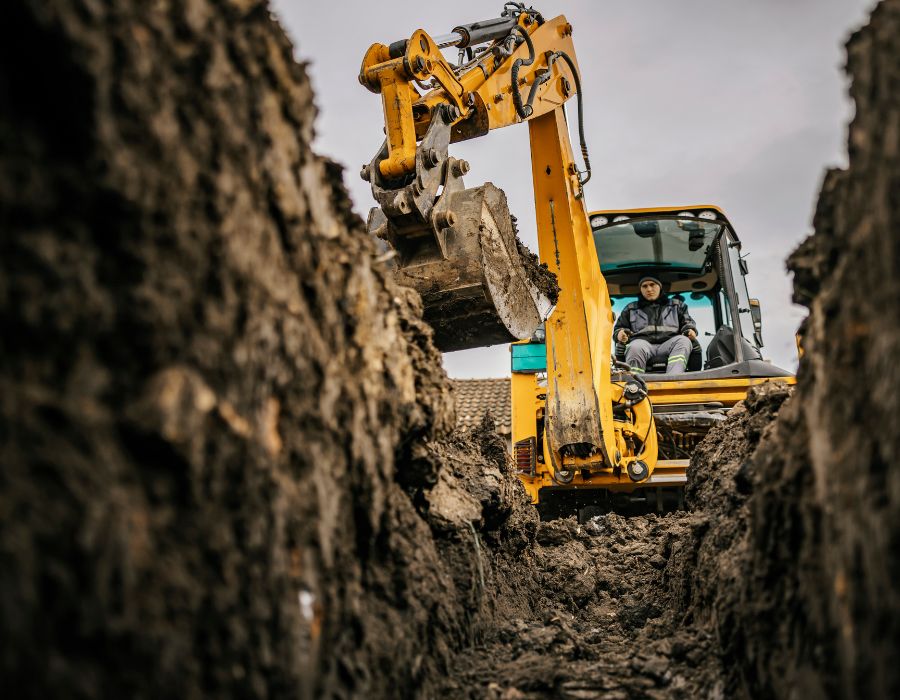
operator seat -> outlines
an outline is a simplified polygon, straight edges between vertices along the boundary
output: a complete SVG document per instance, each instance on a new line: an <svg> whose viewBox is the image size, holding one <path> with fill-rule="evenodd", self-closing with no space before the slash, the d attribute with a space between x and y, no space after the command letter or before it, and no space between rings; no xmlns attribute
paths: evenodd
<svg viewBox="0 0 900 700"><path fill-rule="evenodd" d="M734 363L736 359L736 341L733 329L728 326L722 325L710 342L707 349L707 356L706 369L713 369ZM760 350L743 337L741 343L744 360L754 359L761 360L762 356Z"/></svg>

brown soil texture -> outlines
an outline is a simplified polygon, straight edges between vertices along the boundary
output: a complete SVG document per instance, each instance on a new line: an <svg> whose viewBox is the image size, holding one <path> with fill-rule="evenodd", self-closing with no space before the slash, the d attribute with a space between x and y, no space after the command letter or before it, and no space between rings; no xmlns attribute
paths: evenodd
<svg viewBox="0 0 900 700"><path fill-rule="evenodd" d="M474 646L457 657L439 697L453 698L606 698L612 699L722 697L723 675L712 638L705 630L674 622L667 613L669 598L664 587L665 570L674 545L703 522L694 515L682 513L661 516L625 517L614 513L595 517L581 526L574 518L539 523L535 544L519 575L533 575L538 592L530 601L526 615L516 615L500 621Z"/></svg>
<svg viewBox="0 0 900 700"><path fill-rule="evenodd" d="M857 112L849 131L849 168L826 174L814 220L815 232L788 260L795 277L795 299L810 308L803 330L803 354L795 393L771 424L757 406L781 399L751 391L746 406L753 416L743 438L733 430L733 418L709 436L691 464L688 504L710 519L710 528L682 544L687 554L680 574L672 577L683 590L680 607L695 624L704 621L715 633L728 674L727 692L750 698L891 698L900 696L900 594L896 585L900 571L900 432L900 373L896 359L900 345L900 276L900 102L900 0L885 0L875 7L869 24L854 34L848 44L848 71ZM733 479L721 467L735 464Z"/></svg>
<svg viewBox="0 0 900 700"><path fill-rule="evenodd" d="M580 526L575 518L540 523L523 577L530 571L540 592L527 605L528 616L516 616L497 624L474 647L457 657L442 697L509 699L550 697L625 700L640 698L741 698L744 690L733 668L740 658L729 638L734 632L729 626L742 607L734 578L741 574L749 534L748 475L745 467L755 453L762 434L773 429L774 421L791 390L781 383L753 387L746 402L732 411L726 423L715 427L698 450L692 463L687 498L690 512L643 516L601 515Z"/></svg>
<svg viewBox="0 0 900 700"><path fill-rule="evenodd" d="M744 681L751 695L900 698L900 461L900 366L896 361L900 347L900 191L900 1L884 0L874 10L869 25L853 35L848 44L848 71L857 112L848 132L849 168L827 173L814 219L815 233L791 257L796 299L809 307L797 394L754 461L750 555L741 584L745 604L735 622L746 637Z"/></svg>
<svg viewBox="0 0 900 700"><path fill-rule="evenodd" d="M798 298L810 306L799 385L792 399L781 386L759 389L705 440L692 465L688 514L541 523L513 475L503 444L487 422L471 437L453 435L453 398L417 296L399 289L346 197L339 167L312 154L314 100L303 65L261 0L145 3L141 0L11 0L0 23L0 357L0 682L13 697L609 697L893 697L898 696L900 504L899 357L898 262L900 0L884 0L849 46L857 115L850 131L850 167L826 178L812 237L792 258Z"/></svg>
<svg viewBox="0 0 900 700"><path fill-rule="evenodd" d="M394 286L342 188L340 168L312 154L314 103L306 72L263 1L166 3L50 1L7 3L0 27L0 315L2 319L0 523L0 667L4 688L17 697L412 697L442 670L451 650L467 642L483 598L476 556L481 537L502 537L511 482L470 443L439 444L454 424L452 394L416 297ZM515 549L519 529L503 545Z"/></svg>
<svg viewBox="0 0 900 700"><path fill-rule="evenodd" d="M550 271L546 263L541 263L538 256L529 249L519 238L516 220L513 217L513 227L516 234L516 247L527 275L531 283L555 305L561 291L556 274Z"/></svg>

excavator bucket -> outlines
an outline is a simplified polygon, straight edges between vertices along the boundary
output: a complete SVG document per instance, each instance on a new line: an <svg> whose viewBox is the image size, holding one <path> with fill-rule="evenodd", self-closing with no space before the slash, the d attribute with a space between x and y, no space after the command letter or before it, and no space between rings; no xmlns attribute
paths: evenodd
<svg viewBox="0 0 900 700"><path fill-rule="evenodd" d="M394 275L397 282L418 291L424 304L424 318L434 330L434 342L440 350L446 352L511 342L531 337L553 308L558 292L555 276L539 265L537 259L517 238L514 220L509 211L505 194L490 182L480 187L445 193L436 207L442 214L431 221L442 221L443 227L433 224L418 230L398 231L377 207L370 215L369 228L390 242L398 252Z"/></svg>

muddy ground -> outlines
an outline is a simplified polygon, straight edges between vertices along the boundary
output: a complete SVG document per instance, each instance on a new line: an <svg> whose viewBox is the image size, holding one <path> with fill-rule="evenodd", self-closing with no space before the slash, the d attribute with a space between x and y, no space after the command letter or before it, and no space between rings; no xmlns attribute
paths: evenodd
<svg viewBox="0 0 900 700"><path fill-rule="evenodd" d="M723 645L720 624L732 618L743 603L726 593L735 583L728 580L741 567L742 541L746 537L752 461L762 433L770 428L791 391L783 384L751 389L750 397L703 441L692 462L686 512L642 516L600 515L580 525L575 517L538 523L530 559L517 575L534 578L538 590L523 608L528 612L500 620L471 648L458 655L440 696L466 698L607 698L611 700L638 698L725 698L739 696L744 689L735 662ZM721 594L723 600L710 601L711 594Z"/></svg>
<svg viewBox="0 0 900 700"><path fill-rule="evenodd" d="M455 436L452 394L417 297L396 286L343 189L340 168L310 151L315 113L309 81L283 32L260 0L172 3L13 0L0 23L0 387L0 670L4 689L18 697L744 697L895 697L900 694L899 471L900 310L898 230L900 0L883 0L848 47L857 115L850 130L850 167L826 177L812 237L793 257L797 299L810 306L798 389L758 391L705 441L692 464L687 513L631 519L608 515L580 526L572 520L540 523L488 423L475 436Z"/></svg>
<svg viewBox="0 0 900 700"><path fill-rule="evenodd" d="M498 621L483 639L457 656L439 696L466 698L524 698L547 697L574 698L688 698L721 696L724 677L709 636L688 624L674 624L664 614L670 603L662 582L673 544L703 521L690 514L678 513L661 516L600 515L580 526L574 517L539 524L531 567L541 591L526 615Z"/></svg>

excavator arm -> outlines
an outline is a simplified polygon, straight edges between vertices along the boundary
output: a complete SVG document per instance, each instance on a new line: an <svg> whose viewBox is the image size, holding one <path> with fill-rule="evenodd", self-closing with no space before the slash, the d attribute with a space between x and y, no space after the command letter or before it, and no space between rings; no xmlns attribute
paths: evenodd
<svg viewBox="0 0 900 700"><path fill-rule="evenodd" d="M416 168L417 143L424 139L433 120L439 117L451 126L451 143L481 136L491 130L507 126L554 111L577 93L579 79L572 40L572 26L561 16L545 22L537 13L522 10L519 14L457 27L447 36L434 40L423 30L417 30L409 40L396 42L390 45L373 44L364 57L359 78L361 84L382 96L387 140L387 156L378 161L379 174L389 180L412 174ZM454 46L473 54L472 59L458 68L452 67L440 52L440 48ZM475 53L471 44L493 39L493 44ZM432 86L431 90L420 96L413 84Z"/></svg>
<svg viewBox="0 0 900 700"><path fill-rule="evenodd" d="M369 231L388 241L396 252L395 279L419 291L439 348L446 351L529 338L542 322L546 322L547 382L543 445L556 480L565 485L577 471L603 470L639 483L651 475L656 459L656 435L650 405L640 381L625 374L611 375L612 310L583 201L583 187L591 172L583 135L580 79L572 39L572 26L562 16L549 20L517 3L507 3L500 18L456 27L449 35L435 38L418 29L409 40L369 47L358 78L365 87L383 96L386 141L360 175L370 182L377 205L369 215ZM467 190L461 181L469 165L448 155L449 144L525 121L529 124L540 261L555 275L561 289L555 299L528 268L502 191L490 184ZM562 105L577 96L583 170L575 162ZM452 66L440 51L451 46L460 49L460 65Z"/></svg>

